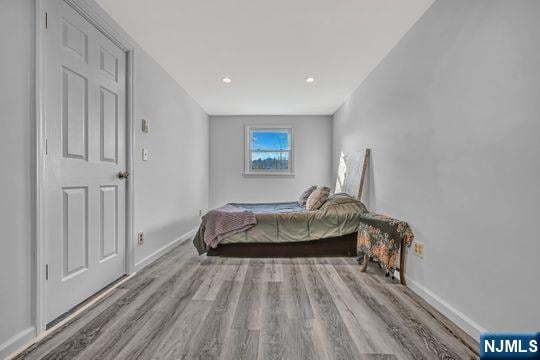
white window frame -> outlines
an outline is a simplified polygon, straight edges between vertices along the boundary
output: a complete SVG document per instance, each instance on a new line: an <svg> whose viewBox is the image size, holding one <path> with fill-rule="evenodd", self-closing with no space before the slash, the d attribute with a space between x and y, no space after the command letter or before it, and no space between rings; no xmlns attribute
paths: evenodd
<svg viewBox="0 0 540 360"><path fill-rule="evenodd" d="M244 176L270 176L293 177L295 176L294 168L295 170L295 154L294 139L293 126L289 125L245 125L244 168ZM289 144L290 150L284 150L284 152L289 152L289 169L285 171L276 171L254 170L251 169L252 139L251 132L258 131L278 131L276 130L287 131L289 136ZM275 153L280 151L271 151Z"/></svg>

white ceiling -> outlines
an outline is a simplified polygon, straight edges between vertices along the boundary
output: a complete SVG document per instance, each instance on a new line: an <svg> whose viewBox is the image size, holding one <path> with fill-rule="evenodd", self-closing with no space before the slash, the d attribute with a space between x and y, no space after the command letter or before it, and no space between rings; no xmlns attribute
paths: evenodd
<svg viewBox="0 0 540 360"><path fill-rule="evenodd" d="M352 92L405 34L433 2L432 0L147 0L96 0L210 115L255 114L333 114ZM220 81L225 76L232 78L232 83L226 85ZM305 77L314 76L316 80L313 84L306 84Z"/></svg>

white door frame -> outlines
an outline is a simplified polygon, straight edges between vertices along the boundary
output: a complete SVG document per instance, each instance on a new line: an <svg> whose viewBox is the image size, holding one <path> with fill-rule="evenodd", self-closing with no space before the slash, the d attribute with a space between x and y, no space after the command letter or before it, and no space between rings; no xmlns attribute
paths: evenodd
<svg viewBox="0 0 540 360"><path fill-rule="evenodd" d="M47 205L46 201L47 177L45 118L45 67L46 51L45 44L47 0L36 0L35 9L35 113L35 175L34 194L35 212L33 221L35 237L34 299L33 308L36 327L36 336L42 334L46 328L47 291L46 272L47 244L46 213ZM134 260L135 256L134 233L134 162L133 153L135 140L133 107L134 103L134 45L131 40L94 0L57 0L64 1L126 53L126 143L127 169L130 174L127 182L126 197L126 274L131 274L135 272Z"/></svg>

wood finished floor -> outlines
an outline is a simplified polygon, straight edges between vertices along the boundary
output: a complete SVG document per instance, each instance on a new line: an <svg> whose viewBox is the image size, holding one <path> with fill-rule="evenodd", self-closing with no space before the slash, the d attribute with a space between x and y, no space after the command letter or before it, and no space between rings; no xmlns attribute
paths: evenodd
<svg viewBox="0 0 540 360"><path fill-rule="evenodd" d="M190 243L184 243L150 265L82 313L18 355L17 359L298 359L477 359L478 344L408 289L385 277L373 264L367 274L361 273L353 258L252 259L238 259L197 256Z"/></svg>

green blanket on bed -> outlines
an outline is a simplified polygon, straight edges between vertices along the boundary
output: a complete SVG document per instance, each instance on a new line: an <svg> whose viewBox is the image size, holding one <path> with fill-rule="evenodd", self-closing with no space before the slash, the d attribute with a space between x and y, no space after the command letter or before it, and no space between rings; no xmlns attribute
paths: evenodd
<svg viewBox="0 0 540 360"><path fill-rule="evenodd" d="M222 240L221 244L240 243L270 243L307 241L340 236L357 232L361 215L367 212L366 207L358 200L344 193L333 194L317 211L308 211L295 203L247 204L231 204L253 212L257 220L257 224L248 230L230 236ZM204 229L202 225L192 241L200 254L207 252L206 245L203 240Z"/></svg>

